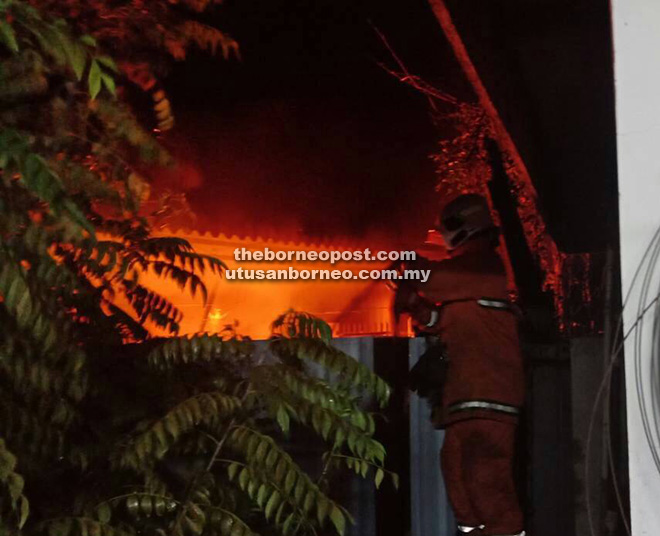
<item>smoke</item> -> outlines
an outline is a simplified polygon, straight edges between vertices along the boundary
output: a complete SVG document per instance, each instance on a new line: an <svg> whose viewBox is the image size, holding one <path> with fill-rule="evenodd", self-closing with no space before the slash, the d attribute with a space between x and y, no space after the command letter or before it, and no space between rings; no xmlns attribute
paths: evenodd
<svg viewBox="0 0 660 536"><path fill-rule="evenodd" d="M240 104L228 110L183 111L179 113L177 132L167 143L181 164L174 174L162 178L170 183L179 172L180 183L197 215L200 229L230 234L327 241L356 240L387 244L421 238L432 218L433 170L427 155L431 148L426 129L419 126L419 120L397 110L382 110L376 105L364 106L338 99L280 100L275 99Z"/></svg>

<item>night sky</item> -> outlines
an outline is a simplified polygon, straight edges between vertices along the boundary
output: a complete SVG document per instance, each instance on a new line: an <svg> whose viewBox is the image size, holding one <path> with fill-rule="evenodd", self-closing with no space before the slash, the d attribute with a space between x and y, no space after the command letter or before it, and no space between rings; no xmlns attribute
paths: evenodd
<svg viewBox="0 0 660 536"><path fill-rule="evenodd" d="M472 95L425 0L291 0L227 0L208 21L232 34L242 44L242 61L225 61L198 54L176 66L166 81L179 123L167 142L202 171L203 185L187 194L205 230L269 235L301 234L313 237L383 237L417 240L432 220L435 207L433 166L428 157L435 147L438 134L431 124L425 99L384 72L377 62L393 62L371 26L379 27L412 72L462 99ZM550 227L564 250L600 249L616 231L616 184L608 13L606 1L463 0L448 3L477 65L533 174Z"/></svg>

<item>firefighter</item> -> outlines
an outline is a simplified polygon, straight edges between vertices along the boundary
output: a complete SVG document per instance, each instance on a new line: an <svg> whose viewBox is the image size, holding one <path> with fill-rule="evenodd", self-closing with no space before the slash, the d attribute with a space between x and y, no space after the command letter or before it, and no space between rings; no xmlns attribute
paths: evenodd
<svg viewBox="0 0 660 536"><path fill-rule="evenodd" d="M523 519L515 488L512 465L517 424L524 396L523 364L518 336L517 315L508 298L507 279L503 263L497 252L498 234L485 199L477 194L459 196L442 211L437 228L442 235L450 257L439 262L423 261L426 268L432 268L431 275L426 283L398 288L394 308L410 313L419 331L428 335L429 349L411 372L411 388L428 399L433 408L432 417L436 428L446 429L441 455L441 466L447 491L458 525L458 534L524 536Z"/></svg>

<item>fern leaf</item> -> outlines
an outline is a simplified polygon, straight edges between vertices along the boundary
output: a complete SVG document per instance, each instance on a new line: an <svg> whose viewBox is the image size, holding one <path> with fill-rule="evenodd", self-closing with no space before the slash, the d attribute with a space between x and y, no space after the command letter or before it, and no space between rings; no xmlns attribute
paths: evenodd
<svg viewBox="0 0 660 536"><path fill-rule="evenodd" d="M125 291L125 294L129 300L130 304L137 314L139 322L143 323L148 320L152 320L158 326L168 330L172 333L176 333L183 315L179 309L170 301L143 286L138 284L133 286Z"/></svg>
<svg viewBox="0 0 660 536"><path fill-rule="evenodd" d="M146 254L154 256L165 255L170 261L174 261L176 255L182 252L192 252L193 250L192 246L188 240L177 237L150 237L140 242L140 247Z"/></svg>
<svg viewBox="0 0 660 536"><path fill-rule="evenodd" d="M270 341L270 349L275 355L284 356L292 355L303 361L308 360L317 363L330 371L339 375L352 386L364 388L374 394L381 407L385 406L389 399L391 391L387 383L365 366L350 356L331 346L321 339L311 338L293 338L277 337Z"/></svg>
<svg viewBox="0 0 660 536"><path fill-rule="evenodd" d="M271 437L249 427L239 427L229 435L229 443L245 457L247 463L240 472L233 472L234 480L264 513L267 519L271 518L280 507L282 501L285 501L290 512L309 523L323 524L335 507L334 501L327 497L311 479ZM279 518L283 517L282 511Z"/></svg>
<svg viewBox="0 0 660 536"><path fill-rule="evenodd" d="M297 338L312 338L319 339L327 343L332 339L332 331L329 325L323 320L312 315L291 309L275 319L271 325L271 329L274 337Z"/></svg>
<svg viewBox="0 0 660 536"><path fill-rule="evenodd" d="M23 493L24 487L24 480L22 476L16 472L17 461L16 456L9 451L6 446L4 440L0 438L0 505L5 511L0 510L0 524L9 525L21 529L25 523L29 515L29 502Z"/></svg>
<svg viewBox="0 0 660 536"><path fill-rule="evenodd" d="M173 263L161 261L151 261L148 266L159 276L173 280L182 290L187 288L194 297L197 290L201 291L205 303L207 299L207 291L202 279L193 271L180 267Z"/></svg>
<svg viewBox="0 0 660 536"><path fill-rule="evenodd" d="M181 24L180 31L186 43L194 43L197 47L214 55L220 50L224 59L229 59L232 55L237 58L240 58L239 46L237 42L222 31L196 21L188 20Z"/></svg>
<svg viewBox="0 0 660 536"><path fill-rule="evenodd" d="M173 237L153 237L139 242L140 250L144 252L149 256L155 259L161 257L163 257L172 263L189 270L199 270L202 274L207 267L214 273L221 274L226 268L226 264L220 260L212 256L195 253L187 240Z"/></svg>
<svg viewBox="0 0 660 536"><path fill-rule="evenodd" d="M198 336L158 339L151 343L153 347L146 357L147 362L154 368L165 369L182 364L200 362L209 362L219 359L244 359L251 355L253 346L251 342L238 339L232 339L226 340L216 335L203 334Z"/></svg>
<svg viewBox="0 0 660 536"><path fill-rule="evenodd" d="M58 344L62 344L62 334L68 331L62 326L53 321L52 316L45 311L40 300L35 295L28 282L28 273L24 266L14 260L12 254L0 244L0 293L3 297L4 306L16 321L18 328L33 335L35 340L40 344L46 353L51 352Z"/></svg>
<svg viewBox="0 0 660 536"><path fill-rule="evenodd" d="M51 536L90 536L94 535L103 536L133 536L132 534L111 525L99 522L91 518L77 517L66 517L52 520L39 524L36 531Z"/></svg>
<svg viewBox="0 0 660 536"><path fill-rule="evenodd" d="M11 51L15 53L19 51L19 46L16 39L16 35L11 25L6 21L2 21L0 24L0 41Z"/></svg>
<svg viewBox="0 0 660 536"><path fill-rule="evenodd" d="M85 454L75 445L71 442L64 429L58 427L11 401L6 401L0 409L0 432L10 443L10 447L17 451L20 447L21 456L32 457L37 460L48 460L64 458L77 467L84 467L87 462Z"/></svg>
<svg viewBox="0 0 660 536"><path fill-rule="evenodd" d="M218 506L215 506L208 508L207 513L211 527L219 529L221 534L226 534L231 536L239 534L242 536L258 536L250 527L247 523L234 513L228 510Z"/></svg>
<svg viewBox="0 0 660 536"><path fill-rule="evenodd" d="M138 150L142 159L148 162L154 162L162 166L169 166L172 162L172 157L165 150L137 120L129 111L116 102L100 98L96 100L94 106L91 110L104 126L111 139L124 143Z"/></svg>
<svg viewBox="0 0 660 536"><path fill-rule="evenodd" d="M302 398L271 391L261 396L271 396L290 412L292 418L305 425L310 427L323 439L332 443L336 449L346 445L353 454L370 462L377 460L382 463L385 457L385 450L382 444L377 441L361 428L354 424L348 419L332 410L310 402Z"/></svg>
<svg viewBox="0 0 660 536"><path fill-rule="evenodd" d="M211 392L197 395L182 402L173 408L163 417L155 422L144 432L135 437L122 453L118 463L123 467L132 467L139 470L141 465L145 463L147 459L155 460L161 458L186 434L201 424L212 424L219 417L226 417L231 415L242 405L238 398L219 392Z"/></svg>
<svg viewBox="0 0 660 536"><path fill-rule="evenodd" d="M100 522L104 523L108 523L112 517L113 513L121 515L124 511L134 518L150 518L148 517L160 518L171 516L179 506L176 500L166 495L139 491L137 492L105 500L96 506L96 512Z"/></svg>

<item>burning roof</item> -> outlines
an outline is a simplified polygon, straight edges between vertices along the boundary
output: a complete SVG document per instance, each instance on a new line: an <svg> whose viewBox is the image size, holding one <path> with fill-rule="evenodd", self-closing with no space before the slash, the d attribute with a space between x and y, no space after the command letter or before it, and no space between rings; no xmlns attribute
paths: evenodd
<svg viewBox="0 0 660 536"><path fill-rule="evenodd" d="M149 287L167 297L185 314L181 324L181 334L191 334L204 331L218 332L228 325L235 325L238 333L257 339L267 338L270 334L270 324L276 316L289 309L301 310L323 318L332 326L334 335L340 337L363 336L391 336L397 332L391 313L391 292L384 282L375 280L279 280L271 281L249 280L233 280L207 273L202 276L208 291L208 301L204 303L201 295L193 296L178 288L174 282L160 279L154 274L148 274L146 282ZM225 262L229 269L286 269L290 266L296 269L372 270L385 268L389 262L340 261L333 265L328 262L290 261L268 263L253 261L240 262L235 259L234 251L243 248L249 251L258 251L267 248L272 251L352 251L364 248L357 245L312 244L259 237L254 238L164 229L157 233L163 236L177 236L188 240L198 253L215 256Z"/></svg>

